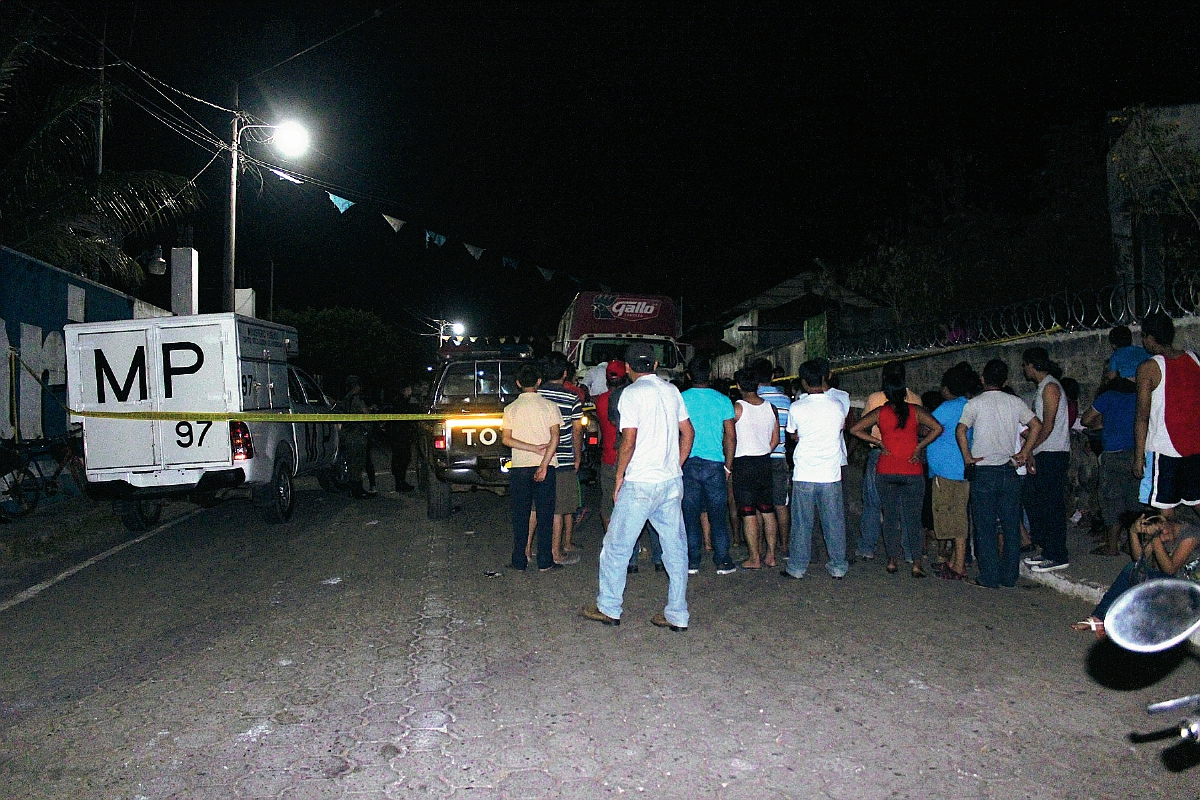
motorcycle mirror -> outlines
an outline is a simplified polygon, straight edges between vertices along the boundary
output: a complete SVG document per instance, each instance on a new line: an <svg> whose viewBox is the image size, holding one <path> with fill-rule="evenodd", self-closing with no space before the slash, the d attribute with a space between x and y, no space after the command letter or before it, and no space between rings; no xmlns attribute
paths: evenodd
<svg viewBox="0 0 1200 800"><path fill-rule="evenodd" d="M1120 596L1107 613L1104 622L1106 634L1119 646L1135 652L1157 652L1176 645L1200 629L1200 584L1188 580L1160 579L1137 585Z"/></svg>

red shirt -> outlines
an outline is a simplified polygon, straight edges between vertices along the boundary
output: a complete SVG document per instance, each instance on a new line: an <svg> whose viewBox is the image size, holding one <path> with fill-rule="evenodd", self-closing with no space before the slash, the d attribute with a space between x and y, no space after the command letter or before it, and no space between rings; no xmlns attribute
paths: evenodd
<svg viewBox="0 0 1200 800"><path fill-rule="evenodd" d="M918 440L918 424L915 404L910 404L908 417L903 428L898 427L898 417L894 408L889 404L881 407L879 411L879 426L881 437L888 454L880 457L877 469L877 474L924 475L924 466L919 463L914 464L909 461L915 451Z"/></svg>
<svg viewBox="0 0 1200 800"><path fill-rule="evenodd" d="M595 397L595 407L601 434L602 463L608 465L615 465L617 460L616 445L618 433L616 427L609 419L609 402L612 394L610 390Z"/></svg>

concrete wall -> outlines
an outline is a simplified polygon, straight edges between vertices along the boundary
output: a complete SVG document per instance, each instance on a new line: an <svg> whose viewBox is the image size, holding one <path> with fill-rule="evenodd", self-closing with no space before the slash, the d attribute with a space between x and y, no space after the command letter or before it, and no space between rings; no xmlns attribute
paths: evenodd
<svg viewBox="0 0 1200 800"><path fill-rule="evenodd" d="M988 345L952 352L942 352L926 355L896 356L906 361L908 387L919 393L938 389L943 372L960 361L968 361L979 373L987 361L998 358L1007 362L1010 370L1009 382L1017 392L1028 398L1034 387L1021 375L1022 353L1027 347L1042 346L1063 368L1065 376L1074 378L1081 384L1081 400L1091 400L1112 349L1107 341L1108 329L1093 331L1075 332L1036 336L1000 345ZM870 393L879 390L881 382L881 366L867 369L840 372L841 388L850 393L853 399L862 400ZM1200 316L1176 319L1176 346L1200 352ZM1140 338L1135 327L1133 340L1139 344ZM844 370L853 370L853 366L844 366Z"/></svg>
<svg viewBox="0 0 1200 800"><path fill-rule="evenodd" d="M0 439L11 439L18 429L23 440L63 434L66 430L65 397L66 371L63 326L70 322L100 321L159 315L169 313L107 287L0 246ZM10 347L17 352L28 370L8 356ZM39 379L50 388L46 391L39 383Z"/></svg>

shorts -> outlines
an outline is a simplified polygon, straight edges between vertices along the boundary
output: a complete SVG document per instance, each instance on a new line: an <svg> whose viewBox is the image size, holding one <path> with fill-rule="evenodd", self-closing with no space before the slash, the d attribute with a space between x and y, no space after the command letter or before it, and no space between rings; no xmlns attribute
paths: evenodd
<svg viewBox="0 0 1200 800"><path fill-rule="evenodd" d="M778 457L771 457L772 501L775 506L788 506L790 499L792 471L788 466L786 458Z"/></svg>
<svg viewBox="0 0 1200 800"><path fill-rule="evenodd" d="M556 492L555 515L572 514L580 507L580 489L577 474L572 466L561 466L556 468Z"/></svg>
<svg viewBox="0 0 1200 800"><path fill-rule="evenodd" d="M941 540L967 538L969 529L968 512L970 482L935 476L932 480L932 498L933 528L935 538Z"/></svg>
<svg viewBox="0 0 1200 800"><path fill-rule="evenodd" d="M773 480L770 455L735 457L732 470L732 480L735 503L739 516L751 516L757 511L763 513L774 513L773 494Z"/></svg>
<svg viewBox="0 0 1200 800"><path fill-rule="evenodd" d="M613 497L615 486L616 464L608 464L600 463L599 471L600 513L604 519L611 519L614 507Z"/></svg>
<svg viewBox="0 0 1200 800"><path fill-rule="evenodd" d="M1148 495L1148 502L1152 507L1163 509L1172 508L1180 504L1191 506L1200 505L1200 455L1181 457L1174 457L1158 453L1146 454L1153 457L1150 472L1152 472Z"/></svg>
<svg viewBox="0 0 1200 800"><path fill-rule="evenodd" d="M1132 471L1133 451L1127 450L1116 452L1103 452L1099 458L1099 502L1104 523L1110 526L1119 523L1122 512L1138 510L1138 482Z"/></svg>

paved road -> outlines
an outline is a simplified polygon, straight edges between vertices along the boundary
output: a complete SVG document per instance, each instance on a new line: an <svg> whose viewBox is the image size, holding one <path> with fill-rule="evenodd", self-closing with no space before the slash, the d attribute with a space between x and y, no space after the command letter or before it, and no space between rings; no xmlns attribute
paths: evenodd
<svg viewBox="0 0 1200 800"><path fill-rule="evenodd" d="M0 796L27 798L425 797L516 798L643 796L655 798L975 798L1196 797L1200 756L1169 741L1133 742L1128 736L1174 723L1144 716L1145 702L1200 690L1200 668L1187 651L1138 659L1068 630L1088 606L1033 583L1006 592L885 574L880 563L854 565L848 579L835 583L817 569L801 582L786 582L772 570L718 577L709 568L690 583L693 629L679 634L650 627L648 620L665 602L665 576L646 569L630 579L624 625L608 629L574 615L595 593L599 527L590 520L582 529L583 563L552 574L500 572L507 553L505 501L484 493L462 498L464 510L447 523L428 523L419 499L392 495L358 503L314 490L300 492L298 518L283 531L262 525L247 505L231 503L189 518L0 614Z"/></svg>

